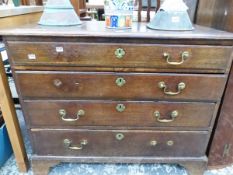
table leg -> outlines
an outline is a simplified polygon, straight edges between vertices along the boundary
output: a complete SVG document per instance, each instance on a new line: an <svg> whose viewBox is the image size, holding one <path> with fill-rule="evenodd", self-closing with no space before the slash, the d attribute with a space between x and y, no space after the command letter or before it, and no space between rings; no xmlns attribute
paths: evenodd
<svg viewBox="0 0 233 175"><path fill-rule="evenodd" d="M3 116L12 146L18 166L20 172L26 172L28 169L29 164L21 133L18 120L15 109L14 105L9 86L8 81L6 76L1 54L0 55L0 104Z"/></svg>

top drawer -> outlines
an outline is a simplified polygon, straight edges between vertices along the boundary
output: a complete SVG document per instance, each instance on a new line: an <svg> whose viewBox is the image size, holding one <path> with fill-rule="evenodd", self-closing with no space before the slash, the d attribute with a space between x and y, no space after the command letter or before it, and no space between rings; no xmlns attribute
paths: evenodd
<svg viewBox="0 0 233 175"><path fill-rule="evenodd" d="M26 42L8 41L8 49L14 64L17 65L33 65L66 66L94 67L97 66L103 68L140 68L157 70L166 69L166 71L172 71L176 68L176 71L203 72L220 72L224 73L229 62L232 49L231 47L215 46L174 45L137 44L118 44L96 43L82 43L60 42Z"/></svg>

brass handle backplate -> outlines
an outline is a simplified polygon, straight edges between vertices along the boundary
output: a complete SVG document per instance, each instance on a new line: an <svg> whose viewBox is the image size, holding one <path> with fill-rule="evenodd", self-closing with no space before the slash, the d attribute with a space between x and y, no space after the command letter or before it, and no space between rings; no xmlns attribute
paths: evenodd
<svg viewBox="0 0 233 175"><path fill-rule="evenodd" d="M57 87L61 87L63 83L62 82L61 80L57 79L56 78L53 82L53 84Z"/></svg>
<svg viewBox="0 0 233 175"><path fill-rule="evenodd" d="M171 112L170 117L172 119L161 119L161 115L159 111L155 111L154 113L154 117L155 116L158 122L163 123L167 123L172 122L177 118L179 114L177 110L175 110Z"/></svg>
<svg viewBox="0 0 233 175"><path fill-rule="evenodd" d="M159 143L155 140L151 140L150 143L151 146L155 146Z"/></svg>
<svg viewBox="0 0 233 175"><path fill-rule="evenodd" d="M67 148L73 150L82 150L84 146L88 144L88 141L84 139L80 141L80 144L76 145L72 145L72 140L66 139L64 139L63 143L65 148Z"/></svg>
<svg viewBox="0 0 233 175"><path fill-rule="evenodd" d="M158 86L161 90L162 88L164 92L164 94L172 96L180 94L182 91L183 90L186 88L186 84L184 82L180 82L177 86L177 92L175 92L169 91L167 86L165 82L160 82L159 81Z"/></svg>
<svg viewBox="0 0 233 175"><path fill-rule="evenodd" d="M124 104L117 104L116 109L118 112L122 112L125 111L126 107Z"/></svg>
<svg viewBox="0 0 233 175"><path fill-rule="evenodd" d="M80 117L84 116L85 115L85 111L81 109L81 110L78 111L75 118L70 118L66 117L67 115L67 113L65 109L60 109L59 112L60 117L63 121L70 122L74 122L80 119Z"/></svg>
<svg viewBox="0 0 233 175"><path fill-rule="evenodd" d="M187 59L191 56L190 55L188 51L185 51L181 53L181 61L180 62L176 62L170 61L172 57L169 53L165 52L163 55L163 56L166 60L168 64L173 65L180 65L184 63L186 59Z"/></svg>
<svg viewBox="0 0 233 175"><path fill-rule="evenodd" d="M151 140L150 142L150 146L153 146L154 147L158 145L158 142L155 140ZM172 140L170 140L166 142L166 145L169 146L173 146L174 145L174 141Z"/></svg>
<svg viewBox="0 0 233 175"><path fill-rule="evenodd" d="M121 59L125 56L126 53L125 53L124 49L120 48L119 48L115 50L115 54L116 58Z"/></svg>
<svg viewBox="0 0 233 175"><path fill-rule="evenodd" d="M126 80L124 78L120 77L115 80L117 81L115 81L117 86L121 87L125 85L126 84Z"/></svg>

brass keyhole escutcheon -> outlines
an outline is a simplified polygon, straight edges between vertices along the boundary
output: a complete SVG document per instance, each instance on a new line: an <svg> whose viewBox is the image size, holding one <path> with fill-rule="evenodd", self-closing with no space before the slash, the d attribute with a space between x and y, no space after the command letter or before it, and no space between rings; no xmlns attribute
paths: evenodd
<svg viewBox="0 0 233 175"><path fill-rule="evenodd" d="M116 139L119 140L119 141L124 139L124 134L120 133L116 134Z"/></svg>
<svg viewBox="0 0 233 175"><path fill-rule="evenodd" d="M124 86L126 84L126 80L124 78L120 77L116 79L116 85L120 87Z"/></svg>
<svg viewBox="0 0 233 175"><path fill-rule="evenodd" d="M121 112L125 111L126 108L124 104L119 104L116 106L116 110L119 112Z"/></svg>
<svg viewBox="0 0 233 175"><path fill-rule="evenodd" d="M119 48L115 50L115 54L116 58L120 59L124 57L125 55L125 51L123 50L125 49Z"/></svg>
<svg viewBox="0 0 233 175"><path fill-rule="evenodd" d="M169 146L173 146L174 145L174 141L170 140L171 141L167 141L167 145Z"/></svg>

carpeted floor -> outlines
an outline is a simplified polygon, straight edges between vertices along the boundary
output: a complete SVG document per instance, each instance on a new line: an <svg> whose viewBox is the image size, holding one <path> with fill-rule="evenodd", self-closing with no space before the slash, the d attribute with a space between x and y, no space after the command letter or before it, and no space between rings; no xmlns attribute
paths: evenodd
<svg viewBox="0 0 233 175"><path fill-rule="evenodd" d="M52 169L49 175L187 175L187 172L181 167L176 165L160 164L60 164ZM22 174L24 173L19 173L17 168L16 163L14 156L12 156L5 164L0 170L0 175L33 175L31 168L28 173ZM32 151L26 129L23 117L22 112L18 110L17 112L25 143L28 155L30 160ZM227 167L223 169L219 170L206 171L204 175L233 175L233 166Z"/></svg>

